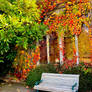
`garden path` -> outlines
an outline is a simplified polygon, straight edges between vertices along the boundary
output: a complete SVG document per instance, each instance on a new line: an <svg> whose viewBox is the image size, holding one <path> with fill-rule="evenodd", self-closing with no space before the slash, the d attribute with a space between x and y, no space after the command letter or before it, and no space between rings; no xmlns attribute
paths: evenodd
<svg viewBox="0 0 92 92"><path fill-rule="evenodd" d="M7 83L3 84L0 88L0 92L35 92L35 91L28 88L26 88L26 86L22 84L18 83Z"/></svg>

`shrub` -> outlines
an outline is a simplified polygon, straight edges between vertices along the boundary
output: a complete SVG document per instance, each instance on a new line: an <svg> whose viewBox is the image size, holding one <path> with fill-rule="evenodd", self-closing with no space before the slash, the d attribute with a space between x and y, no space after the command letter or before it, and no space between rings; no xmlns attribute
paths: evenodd
<svg viewBox="0 0 92 92"><path fill-rule="evenodd" d="M36 68L29 72L28 76L27 77L26 83L29 87L33 88L36 82L39 81L40 81L42 73L44 72L45 73L57 73L56 70L56 69L53 65L49 64L45 65L40 65L36 67Z"/></svg>
<svg viewBox="0 0 92 92"><path fill-rule="evenodd" d="M80 75L79 82L79 91L77 92L90 92L88 91L92 90L92 66L88 66L88 64L80 63L82 64L77 65L79 66L68 67L68 69L65 69L64 67L61 69L63 73L68 74L79 74Z"/></svg>

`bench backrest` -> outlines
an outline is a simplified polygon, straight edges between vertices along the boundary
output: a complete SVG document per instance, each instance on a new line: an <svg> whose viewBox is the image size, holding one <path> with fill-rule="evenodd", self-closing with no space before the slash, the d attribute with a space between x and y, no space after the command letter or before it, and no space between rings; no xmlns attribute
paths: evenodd
<svg viewBox="0 0 92 92"><path fill-rule="evenodd" d="M79 82L79 75L69 74L62 74L48 73L43 73L41 79L42 81L43 79L43 84L46 84L44 85L48 84L49 86L53 85L54 86L71 86L75 84L73 83L77 83L77 87L76 87L78 90Z"/></svg>

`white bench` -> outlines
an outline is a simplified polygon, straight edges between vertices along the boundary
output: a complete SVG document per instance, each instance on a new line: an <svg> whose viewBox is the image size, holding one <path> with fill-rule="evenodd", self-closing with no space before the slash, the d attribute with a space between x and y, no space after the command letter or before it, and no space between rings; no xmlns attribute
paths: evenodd
<svg viewBox="0 0 92 92"><path fill-rule="evenodd" d="M34 85L34 89L36 89L37 91L38 92L38 90L49 91L52 92L78 92L79 82L79 75L67 74L61 74L47 73L43 73L41 79L41 84L40 82L37 86L37 82L35 86Z"/></svg>

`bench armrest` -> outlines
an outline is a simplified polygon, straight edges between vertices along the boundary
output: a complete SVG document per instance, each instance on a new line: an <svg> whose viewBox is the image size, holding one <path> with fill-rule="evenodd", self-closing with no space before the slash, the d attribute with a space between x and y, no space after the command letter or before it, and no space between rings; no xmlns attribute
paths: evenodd
<svg viewBox="0 0 92 92"><path fill-rule="evenodd" d="M72 86L72 90L74 90L74 89L77 85L77 83L76 83Z"/></svg>
<svg viewBox="0 0 92 92"><path fill-rule="evenodd" d="M42 80L39 81L38 80L35 84L36 86L39 85L40 82L41 84Z"/></svg>

